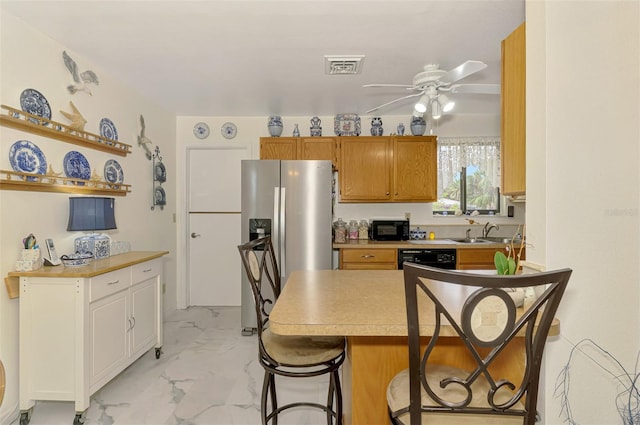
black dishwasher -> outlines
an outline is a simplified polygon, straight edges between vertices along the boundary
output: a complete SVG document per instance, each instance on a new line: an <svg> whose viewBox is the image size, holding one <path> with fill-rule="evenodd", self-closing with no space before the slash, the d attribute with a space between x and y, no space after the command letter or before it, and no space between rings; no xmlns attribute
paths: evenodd
<svg viewBox="0 0 640 425"><path fill-rule="evenodd" d="M456 269L456 249L398 249L398 269L403 269L403 262L409 262L444 269Z"/></svg>

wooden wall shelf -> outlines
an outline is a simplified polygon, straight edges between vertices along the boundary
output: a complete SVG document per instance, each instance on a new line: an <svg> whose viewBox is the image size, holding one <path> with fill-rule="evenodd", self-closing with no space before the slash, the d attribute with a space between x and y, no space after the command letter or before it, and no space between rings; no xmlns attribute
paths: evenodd
<svg viewBox="0 0 640 425"><path fill-rule="evenodd" d="M118 155L123 157L132 152L132 146L115 140L108 139L98 135L84 131L75 130L64 124L53 121L4 105L0 105L0 108L7 112L0 114L0 125L53 139Z"/></svg>
<svg viewBox="0 0 640 425"><path fill-rule="evenodd" d="M55 192L79 194L89 194L119 196L124 196L131 191L131 185L125 184L114 184L103 181L93 180L87 180L57 176L48 174L44 175L17 172L4 170L0 170L0 189L5 190L35 191L38 192Z"/></svg>

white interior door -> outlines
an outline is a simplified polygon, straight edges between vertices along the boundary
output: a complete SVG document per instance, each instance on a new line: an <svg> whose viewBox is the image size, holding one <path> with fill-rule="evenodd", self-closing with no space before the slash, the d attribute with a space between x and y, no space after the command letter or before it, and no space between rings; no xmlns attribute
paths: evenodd
<svg viewBox="0 0 640 425"><path fill-rule="evenodd" d="M237 247L241 242L241 160L250 158L250 149L246 146L235 147L213 147L205 149L191 149L188 153L188 234L186 234L188 251L188 305L217 306L241 306L241 265Z"/></svg>
<svg viewBox="0 0 640 425"><path fill-rule="evenodd" d="M237 213L189 213L190 244L189 267L190 272L189 281L189 293L190 305L209 306L241 306L241 262L237 247L241 242L241 235L240 231L241 215Z"/></svg>

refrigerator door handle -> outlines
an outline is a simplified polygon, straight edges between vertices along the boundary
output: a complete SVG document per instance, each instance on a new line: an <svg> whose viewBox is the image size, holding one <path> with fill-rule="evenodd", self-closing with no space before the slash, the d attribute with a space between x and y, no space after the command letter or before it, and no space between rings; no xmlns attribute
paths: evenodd
<svg viewBox="0 0 640 425"><path fill-rule="evenodd" d="M282 186L280 196L280 211L279 230L281 262L281 266L280 271L283 278L287 275L286 270L286 208L285 210L286 202L286 188ZM282 282L283 284L286 282Z"/></svg>
<svg viewBox="0 0 640 425"><path fill-rule="evenodd" d="M273 208L273 227L271 236L272 242L274 249L278 250L279 242L278 240L279 236L279 231L280 227L278 218L279 214L280 187L274 187Z"/></svg>

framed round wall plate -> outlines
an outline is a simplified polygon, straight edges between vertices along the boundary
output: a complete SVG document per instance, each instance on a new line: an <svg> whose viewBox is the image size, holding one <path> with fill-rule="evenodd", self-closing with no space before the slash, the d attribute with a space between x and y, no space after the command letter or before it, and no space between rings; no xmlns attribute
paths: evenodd
<svg viewBox="0 0 640 425"><path fill-rule="evenodd" d="M194 126L193 131L194 135L199 139L204 139L208 137L210 133L210 131L209 127L206 123L202 122L199 122Z"/></svg>
<svg viewBox="0 0 640 425"><path fill-rule="evenodd" d="M237 128L235 124L231 122L227 122L222 125L221 129L221 133L225 139L231 139L235 137L237 133Z"/></svg>

